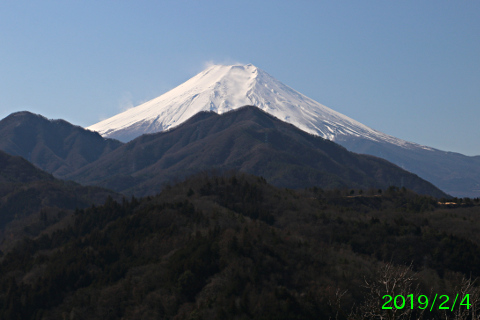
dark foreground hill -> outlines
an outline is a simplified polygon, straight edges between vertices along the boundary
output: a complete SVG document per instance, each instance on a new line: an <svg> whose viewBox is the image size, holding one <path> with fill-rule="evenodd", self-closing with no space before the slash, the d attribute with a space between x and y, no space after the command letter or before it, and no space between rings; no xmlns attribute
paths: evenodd
<svg viewBox="0 0 480 320"><path fill-rule="evenodd" d="M51 175L39 169L24 159L18 156L12 156L0 151L0 253L10 247L12 243L24 236L35 236L43 230L61 220L78 208L83 208L95 204L103 203L108 196L119 197L116 193L97 187L84 187L72 182L67 182L56 179Z"/></svg>
<svg viewBox="0 0 480 320"><path fill-rule="evenodd" d="M12 114L0 121L0 149L10 154L23 157L43 170L48 172L61 179L67 174L83 166L96 160L105 154L119 147L123 143L112 139L105 139L98 134L73 125L63 120L49 120L42 116L25 111Z"/></svg>
<svg viewBox="0 0 480 320"><path fill-rule="evenodd" d="M216 168L220 170L233 169L264 177L268 182L280 187L301 188L316 186L324 188L385 188L391 185L404 186L419 193L442 197L444 193L426 181L382 159L370 156L355 154L334 143L319 137L308 134L292 125L285 123L255 107L247 106L221 115L203 112L196 115L181 125L167 132L142 136L122 146L74 172L66 177L84 184L92 184L102 186L123 193L139 195L153 194L159 191L165 183L207 169Z"/></svg>
<svg viewBox="0 0 480 320"><path fill-rule="evenodd" d="M158 196L116 202L110 199L104 205L77 211L71 224L62 229L34 240L26 240L0 261L0 319L289 319L471 319L472 312L479 312L478 288L471 285L467 278L480 276L480 238L476 231L479 226L479 202L471 201L449 208L439 204L438 200L393 187L382 191L355 191L344 194L339 190L324 191L316 188L300 191L274 188L262 178L240 174L216 176L201 174L175 186L165 188ZM432 301L435 293L449 295L452 299L443 306L451 307L456 293L460 294L457 306L446 314L436 306L423 312L417 300L400 311L382 309L384 295L426 295ZM468 310L464 297L469 292Z"/></svg>

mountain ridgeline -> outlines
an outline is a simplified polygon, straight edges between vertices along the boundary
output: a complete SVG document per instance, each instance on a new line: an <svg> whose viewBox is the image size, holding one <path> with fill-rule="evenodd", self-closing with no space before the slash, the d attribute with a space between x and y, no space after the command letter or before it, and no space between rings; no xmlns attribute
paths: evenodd
<svg viewBox="0 0 480 320"><path fill-rule="evenodd" d="M94 184L127 194L144 195L160 191L163 185L173 180L180 180L191 174L204 170L216 169L221 171L233 169L264 177L268 182L280 187L301 188L316 186L323 188L386 188L393 185L409 188L419 193L442 197L447 195L428 182L382 159L370 156L355 154L332 142L305 132L292 125L279 120L273 116L253 106L247 106L219 115L213 112L201 112L179 126L166 132L144 135L122 146L93 162L66 176L83 184Z"/></svg>
<svg viewBox="0 0 480 320"><path fill-rule="evenodd" d="M278 187L301 188L315 186L323 188L386 188L391 185L409 188L419 193L442 197L446 195L431 184L408 172L380 158L355 154L332 142L305 132L290 124L284 122L253 106L247 106L221 115L211 112L200 112L185 123L166 132L144 135L126 144L115 140L102 138L99 134L78 127L61 120L48 120L43 117L26 112L16 113L0 121L0 131L6 138L0 144L0 148L15 155L24 156L37 166L59 178L70 179L83 184L100 186L124 193L142 196L159 192L165 184L203 170L237 170L261 176Z"/></svg>
<svg viewBox="0 0 480 320"><path fill-rule="evenodd" d="M73 125L63 120L50 120L40 115L24 111L11 114L0 121L0 149L13 155L21 156L36 165L43 170L48 172L59 178L63 178L69 173L93 161L119 147L122 143L112 139L105 139L98 134Z"/></svg>

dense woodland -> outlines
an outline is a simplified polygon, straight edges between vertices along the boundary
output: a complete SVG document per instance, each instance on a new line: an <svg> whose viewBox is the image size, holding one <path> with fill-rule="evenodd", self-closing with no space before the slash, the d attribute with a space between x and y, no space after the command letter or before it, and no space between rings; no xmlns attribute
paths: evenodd
<svg viewBox="0 0 480 320"><path fill-rule="evenodd" d="M372 189L368 190L348 189L325 190L313 188L296 191L270 186L263 178L238 173L220 174L202 173L173 186L167 185L159 195L138 199L133 197L116 202L110 196L104 205L75 210L74 214L62 216L39 212L38 220L50 226L37 236L26 238L0 257L0 319L323 319L476 319L480 304L477 279L480 275L479 199L439 199L418 195L404 188ZM411 308L382 310L382 295L426 295L432 299L435 294L453 297L446 305L451 306L456 293L470 294L468 311L465 305L452 311L435 308L422 311L417 300Z"/></svg>

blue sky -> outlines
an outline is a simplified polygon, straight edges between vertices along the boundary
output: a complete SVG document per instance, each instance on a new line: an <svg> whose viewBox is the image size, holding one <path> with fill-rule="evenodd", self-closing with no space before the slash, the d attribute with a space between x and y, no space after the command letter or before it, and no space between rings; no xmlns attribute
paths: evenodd
<svg viewBox="0 0 480 320"><path fill-rule="evenodd" d="M480 1L168 1L48 1L0 1L0 119L15 111L28 110L52 118L62 118L76 125L87 126L160 95L200 72L208 62L223 63L252 63L291 87L329 107L382 132L407 140L448 151L460 152L469 155L480 155Z"/></svg>

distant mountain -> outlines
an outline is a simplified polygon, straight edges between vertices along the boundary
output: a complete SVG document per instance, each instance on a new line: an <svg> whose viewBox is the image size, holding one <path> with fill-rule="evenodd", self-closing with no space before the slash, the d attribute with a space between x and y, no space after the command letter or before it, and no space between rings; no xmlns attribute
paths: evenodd
<svg viewBox="0 0 480 320"><path fill-rule="evenodd" d="M152 100L88 127L88 129L99 132L102 136L114 138L126 142L146 133L152 133L167 130L182 123L200 111L212 111L220 114L245 105L254 105L282 120L290 123L305 131L342 144L350 150L382 157L431 182L448 193L457 196L480 197L480 157L470 157L442 151L399 139L370 128L311 99L285 85L257 67L249 65L213 65L179 86Z"/></svg>
<svg viewBox="0 0 480 320"><path fill-rule="evenodd" d="M374 141L360 137L344 136L340 136L334 141L354 152L372 155L386 159L400 166L404 169L414 173L431 182L453 196L460 197L467 197L476 198L480 197L480 156L467 156L458 153L442 151L437 149L429 148L417 148L407 149L397 145L386 142L380 142Z"/></svg>
<svg viewBox="0 0 480 320"><path fill-rule="evenodd" d="M428 182L382 159L370 156L355 154L332 142L305 132L290 124L286 123L255 107L249 106L220 115L212 112L200 112L181 125L166 132L144 135L120 147L67 177L85 184L94 184L118 191L142 195L160 190L163 184L176 178L180 179L189 174L213 168L223 170L234 169L264 177L269 182L279 187L300 188L315 186L326 188L386 188L391 185L404 186L419 193L441 197L446 195Z"/></svg>
<svg viewBox="0 0 480 320"><path fill-rule="evenodd" d="M46 171L57 177L64 177L69 173L99 158L103 155L119 147L122 143L112 139L106 139L95 133L78 126L73 125L63 120L50 120L40 115L24 111L11 114L0 121L0 149L10 154L21 156Z"/></svg>
<svg viewBox="0 0 480 320"><path fill-rule="evenodd" d="M119 200L119 194L97 187L83 187L71 181L67 182L56 179L51 175L39 169L21 157L17 156L12 156L0 150L0 253L13 242L26 236L36 235L49 226L60 221L70 212L78 208L83 208L95 204L104 203L108 195Z"/></svg>

